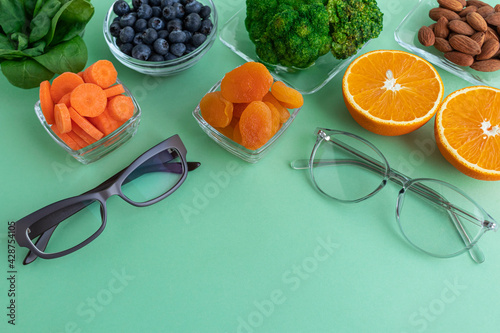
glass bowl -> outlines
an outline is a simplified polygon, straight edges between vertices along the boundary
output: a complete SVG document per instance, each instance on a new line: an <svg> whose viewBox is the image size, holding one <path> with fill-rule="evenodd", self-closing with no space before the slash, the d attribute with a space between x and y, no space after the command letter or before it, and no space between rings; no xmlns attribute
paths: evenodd
<svg viewBox="0 0 500 333"><path fill-rule="evenodd" d="M318 58L315 64L305 69L287 68L289 67L270 65L266 64L272 75L278 80L283 82L297 90L303 94L311 94L318 91L340 72L365 48L368 43L364 43L366 44L354 55L347 59L343 60L336 59L330 52ZM256 61L261 62L255 51L255 46L249 37L244 23L246 16L246 6L238 11L222 26L219 37L222 43L246 61Z"/></svg>
<svg viewBox="0 0 500 333"><path fill-rule="evenodd" d="M207 5L211 8L211 13L210 18L213 24L213 28L205 42L193 51L176 59L159 62L145 61L136 59L121 52L116 43L115 38L109 33L109 27L113 21L117 16L113 11L113 4L109 9L103 24L103 34L110 50L117 60L127 67L143 74L154 76L169 76L174 75L191 67L197 63L209 50L212 46L216 38L218 23L218 15L214 3L210 0L199 0L200 3Z"/></svg>
<svg viewBox="0 0 500 333"><path fill-rule="evenodd" d="M139 105L134 97L126 86L117 79L117 83L123 85L125 91L124 95L131 97L135 107L133 116L113 132L90 145L78 150L75 150L71 148L54 133L50 126L46 121L40 106L40 101L37 101L34 108L37 116L41 124L54 141L76 159L83 164L89 164L103 157L121 146L136 134L141 116L141 110Z"/></svg>
<svg viewBox="0 0 500 333"><path fill-rule="evenodd" d="M255 150L248 149L234 141L206 122L201 114L200 106L199 103L193 112L193 115L204 132L219 145L229 152L250 163L256 163L264 157L289 127L296 117L301 108L289 109L291 112L289 119L285 122L274 136L265 144L261 147ZM218 81L207 93L216 91L220 89L221 81Z"/></svg>
<svg viewBox="0 0 500 333"><path fill-rule="evenodd" d="M455 64L446 59L443 54L432 46L428 47L423 46L418 40L418 31L423 25L428 26L435 22L429 18L429 10L439 6L436 0L421 0L402 21L396 29L394 35L397 42L406 49L422 57L437 66L475 85L487 85L500 88L500 72L482 72L476 71L468 67L462 67ZM482 1L494 7L497 2L490 0L484 0Z"/></svg>

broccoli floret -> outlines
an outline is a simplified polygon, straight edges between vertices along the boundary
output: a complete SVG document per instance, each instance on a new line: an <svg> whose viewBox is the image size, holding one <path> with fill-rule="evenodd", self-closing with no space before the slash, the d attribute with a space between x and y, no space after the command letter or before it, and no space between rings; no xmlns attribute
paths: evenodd
<svg viewBox="0 0 500 333"><path fill-rule="evenodd" d="M313 64L319 56L326 54L330 50L331 38L329 31L329 17L322 0L247 0L247 8L246 27L250 37L256 47L256 53L263 62L301 68L305 68Z"/></svg>
<svg viewBox="0 0 500 333"><path fill-rule="evenodd" d="M328 12L332 39L331 51L335 58L340 59L345 59L356 53L358 49L362 47L369 40L378 37L383 28L383 14L378 7L376 0L328 0L326 7Z"/></svg>

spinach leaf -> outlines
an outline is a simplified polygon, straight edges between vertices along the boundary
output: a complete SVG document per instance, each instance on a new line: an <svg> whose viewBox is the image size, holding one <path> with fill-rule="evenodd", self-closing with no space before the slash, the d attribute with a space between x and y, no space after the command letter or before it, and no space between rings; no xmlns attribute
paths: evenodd
<svg viewBox="0 0 500 333"><path fill-rule="evenodd" d="M22 29L26 21L25 13L23 7L22 2L15 0L0 0L0 24L3 30L6 35L16 32L22 31Z"/></svg>
<svg viewBox="0 0 500 333"><path fill-rule="evenodd" d="M27 59L22 61L6 61L2 62L1 67L2 72L11 84L17 87L25 89L29 89L38 87L40 83L45 80L50 80L55 74L31 58Z"/></svg>
<svg viewBox="0 0 500 333"><path fill-rule="evenodd" d="M27 18L33 18L33 16L37 0L22 0L24 8Z"/></svg>
<svg viewBox="0 0 500 333"><path fill-rule="evenodd" d="M12 33L10 37L13 42L17 43L17 50L21 51L27 48L28 46L28 35L27 37L24 33L18 32Z"/></svg>
<svg viewBox="0 0 500 333"><path fill-rule="evenodd" d="M16 59L25 58L26 56L26 54L22 51L17 50L13 49L12 50L4 49L0 49L0 61L7 60L12 60Z"/></svg>
<svg viewBox="0 0 500 333"><path fill-rule="evenodd" d="M46 44L46 42L42 40L40 40L32 45L32 47L24 50L23 53L28 56L31 57L36 57L43 54Z"/></svg>
<svg viewBox="0 0 500 333"><path fill-rule="evenodd" d="M14 48L8 37L5 35L0 33L0 51L3 50L14 50Z"/></svg>
<svg viewBox="0 0 500 333"><path fill-rule="evenodd" d="M43 54L34 58L37 61L52 72L60 74L64 72L73 72L75 73L81 71L85 66L87 61L88 55L86 46L83 40L79 35L70 40L57 45L49 49Z"/></svg>
<svg viewBox="0 0 500 333"><path fill-rule="evenodd" d="M64 41L70 40L81 33L94 14L94 7L88 0L70 0L61 7L52 20L52 25L51 30L47 36L47 41L49 45L54 45Z"/></svg>
<svg viewBox="0 0 500 333"><path fill-rule="evenodd" d="M33 17L35 17L39 12L46 0L37 0L35 4L34 12L33 13Z"/></svg>
<svg viewBox="0 0 500 333"><path fill-rule="evenodd" d="M49 32L51 25L51 20L47 14L43 13L40 13L31 21L30 26L31 32L29 38L29 42L32 43L37 41L43 38Z"/></svg>

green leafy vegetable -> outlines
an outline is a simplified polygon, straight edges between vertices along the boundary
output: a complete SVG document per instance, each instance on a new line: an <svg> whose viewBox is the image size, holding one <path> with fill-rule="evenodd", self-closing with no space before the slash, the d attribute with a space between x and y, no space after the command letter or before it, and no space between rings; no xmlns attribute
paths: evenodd
<svg viewBox="0 0 500 333"><path fill-rule="evenodd" d="M33 58L45 67L56 74L60 74L64 72L78 72L84 69L87 59L87 49L83 39L79 35L66 42L59 44L44 54Z"/></svg>
<svg viewBox="0 0 500 333"><path fill-rule="evenodd" d="M40 81L49 80L54 76L54 73L50 71L36 61L30 58L20 61L15 61L11 60L2 62L1 69L4 75L12 85L28 89L39 87Z"/></svg>
<svg viewBox="0 0 500 333"><path fill-rule="evenodd" d="M87 61L87 49L81 36L87 24L94 14L94 8L89 0L0 0L0 61L2 72L12 84L18 87L28 89L38 86L42 81L51 79L54 74L68 71L77 72L84 68ZM35 80L39 83L34 85Z"/></svg>

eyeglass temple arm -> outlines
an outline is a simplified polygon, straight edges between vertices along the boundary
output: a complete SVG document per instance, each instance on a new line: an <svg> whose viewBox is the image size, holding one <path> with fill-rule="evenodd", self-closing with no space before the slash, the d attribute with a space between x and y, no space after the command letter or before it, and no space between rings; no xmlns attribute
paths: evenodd
<svg viewBox="0 0 500 333"><path fill-rule="evenodd" d="M68 207L63 211L58 211L58 215L57 218L51 220L49 215L42 219L32 226L31 231L32 235L34 235L32 239L40 235L40 236L35 243L38 249L45 250L51 237L57 226L60 222L78 212L87 206L85 203L79 203ZM135 174L135 177L129 177L123 182L126 184L139 176L147 173L159 171L165 171L179 174L182 173L182 163L178 162L165 164L158 163L141 166L138 170L142 171ZM97 191L108 186L108 185L116 180L126 168L125 168L93 189L84 193L85 194L90 192ZM27 255L23 262L25 265L34 261L38 256L30 251L28 251ZM198 162L187 162L188 172L196 169L202 164Z"/></svg>

